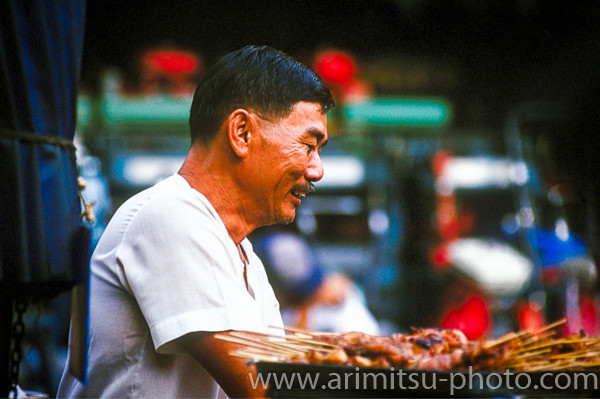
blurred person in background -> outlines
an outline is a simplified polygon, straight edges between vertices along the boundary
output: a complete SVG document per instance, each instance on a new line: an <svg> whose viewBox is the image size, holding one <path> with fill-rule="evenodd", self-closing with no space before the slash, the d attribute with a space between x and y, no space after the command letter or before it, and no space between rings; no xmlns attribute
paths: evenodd
<svg viewBox="0 0 600 399"><path fill-rule="evenodd" d="M251 397L264 395L263 387L253 388L249 376L254 371L243 359L229 355L239 346L216 338L217 333L230 330L269 332L272 325L280 333L283 326L278 304L261 262L246 237L259 226L292 222L303 197L312 191L312 183L322 178L323 170L319 154L327 139L327 111L334 106L330 92L314 72L282 53L268 47L247 46L224 57L208 71L196 89L190 113L191 148L179 172L131 198L119 208L109 223L92 256L91 265L90 334L87 384L80 382L66 368L58 392L58 397L218 397L220 387L229 397Z"/></svg>
<svg viewBox="0 0 600 399"><path fill-rule="evenodd" d="M380 332L377 321L367 307L362 293L357 285L344 274L336 272L328 272L317 260L307 240L292 228L296 225L291 225L263 228L258 230L250 236L255 251L264 263L267 274L281 305L283 321L285 325L313 331L343 332L358 331L376 335Z"/></svg>

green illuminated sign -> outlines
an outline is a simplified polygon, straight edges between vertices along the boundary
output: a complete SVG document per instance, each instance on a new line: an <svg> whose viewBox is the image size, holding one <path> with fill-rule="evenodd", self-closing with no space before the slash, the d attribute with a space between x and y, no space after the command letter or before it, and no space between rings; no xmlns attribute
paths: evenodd
<svg viewBox="0 0 600 399"><path fill-rule="evenodd" d="M385 125L427 126L436 127L446 124L450 120L451 114L451 110L446 101L430 99L393 99L378 99L357 103L345 105L343 110L346 118L352 122Z"/></svg>
<svg viewBox="0 0 600 399"><path fill-rule="evenodd" d="M436 99L416 99L379 98L368 101L346 104L342 110L345 118L353 124L366 124L415 127L437 127L447 124L451 118L451 109L447 101ZM161 95L128 98L124 96L110 95L105 96L102 105L102 112L104 120L110 123L163 122L173 122L180 123L187 122L192 98L178 98ZM92 108L92 103L89 98L82 96L78 100L78 119L80 126L90 123Z"/></svg>
<svg viewBox="0 0 600 399"><path fill-rule="evenodd" d="M144 97L138 97L129 99L124 97L107 95L104 102L104 113L106 120L113 123L124 122L185 122L188 120L191 103L191 98L180 99L161 95Z"/></svg>

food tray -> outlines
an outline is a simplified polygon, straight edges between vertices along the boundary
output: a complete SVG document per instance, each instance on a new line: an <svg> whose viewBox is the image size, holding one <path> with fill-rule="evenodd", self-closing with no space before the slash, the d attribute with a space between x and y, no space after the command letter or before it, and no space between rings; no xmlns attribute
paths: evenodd
<svg viewBox="0 0 600 399"><path fill-rule="evenodd" d="M360 367L317 364L268 362L262 361L255 363L258 372L264 380L269 377L267 396L273 398L334 398L439 397L520 398L578 397L585 398L599 397L598 388L600 382L600 371L594 370L555 372L499 373L476 371L459 371L403 370L388 368Z"/></svg>

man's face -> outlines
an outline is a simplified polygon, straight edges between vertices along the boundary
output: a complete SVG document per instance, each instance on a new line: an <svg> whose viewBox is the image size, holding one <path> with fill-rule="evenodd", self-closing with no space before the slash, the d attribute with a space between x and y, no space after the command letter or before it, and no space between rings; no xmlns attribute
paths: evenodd
<svg viewBox="0 0 600 399"><path fill-rule="evenodd" d="M301 199L311 191L312 182L320 180L324 174L320 156L321 149L327 141L327 119L326 114L321 112L321 107L318 103L297 102L288 116L277 120L269 121L259 117L261 140L255 159L256 183L254 189L257 199L257 207L264 210L264 219L261 224L289 223L295 219L296 208L301 204Z"/></svg>

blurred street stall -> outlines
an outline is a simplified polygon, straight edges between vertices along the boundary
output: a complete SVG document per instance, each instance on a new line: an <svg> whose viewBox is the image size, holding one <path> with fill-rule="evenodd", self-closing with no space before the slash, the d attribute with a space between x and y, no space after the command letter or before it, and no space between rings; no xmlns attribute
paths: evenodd
<svg viewBox="0 0 600 399"><path fill-rule="evenodd" d="M314 51L315 69L324 75L338 99L338 106L330 117L330 144L322 156L326 176L316 184L316 192L304 200L293 227L308 244L326 273L342 273L365 291L365 303L383 331L408 330L413 326L437 326L462 329L470 338L496 336L512 329L536 325L565 316L565 312L554 310L556 300L573 310L583 299L592 315L597 315L595 285L578 283L559 288L548 283L549 270L585 270L586 282L595 281L596 266L582 239L592 239L591 231L581 232L577 254L572 246L561 253L564 259L549 262L539 250L550 241L537 242L549 228L540 213L548 211L548 198L559 199L558 185L547 186L549 162L538 154L525 154L521 148L527 140L523 131L514 132L514 114L505 115L506 124L495 131L457 123L457 119L464 120L466 111L450 92L458 83L459 71L430 65L432 76L438 76L438 90L427 85L410 96L386 92L377 79L398 69L372 71L371 65L391 65L375 58L366 67L351 54L332 47ZM126 77L114 69L106 71L99 96L81 96L81 140L101 165L114 207L134 193L177 171L188 145L186 117L189 99L177 92L143 90L126 82ZM555 209L552 231L564 233L567 220ZM193 59L203 66L201 57L185 51ZM158 52L150 48L141 58ZM585 266L563 266L563 262ZM568 223L582 223L571 218Z"/></svg>

